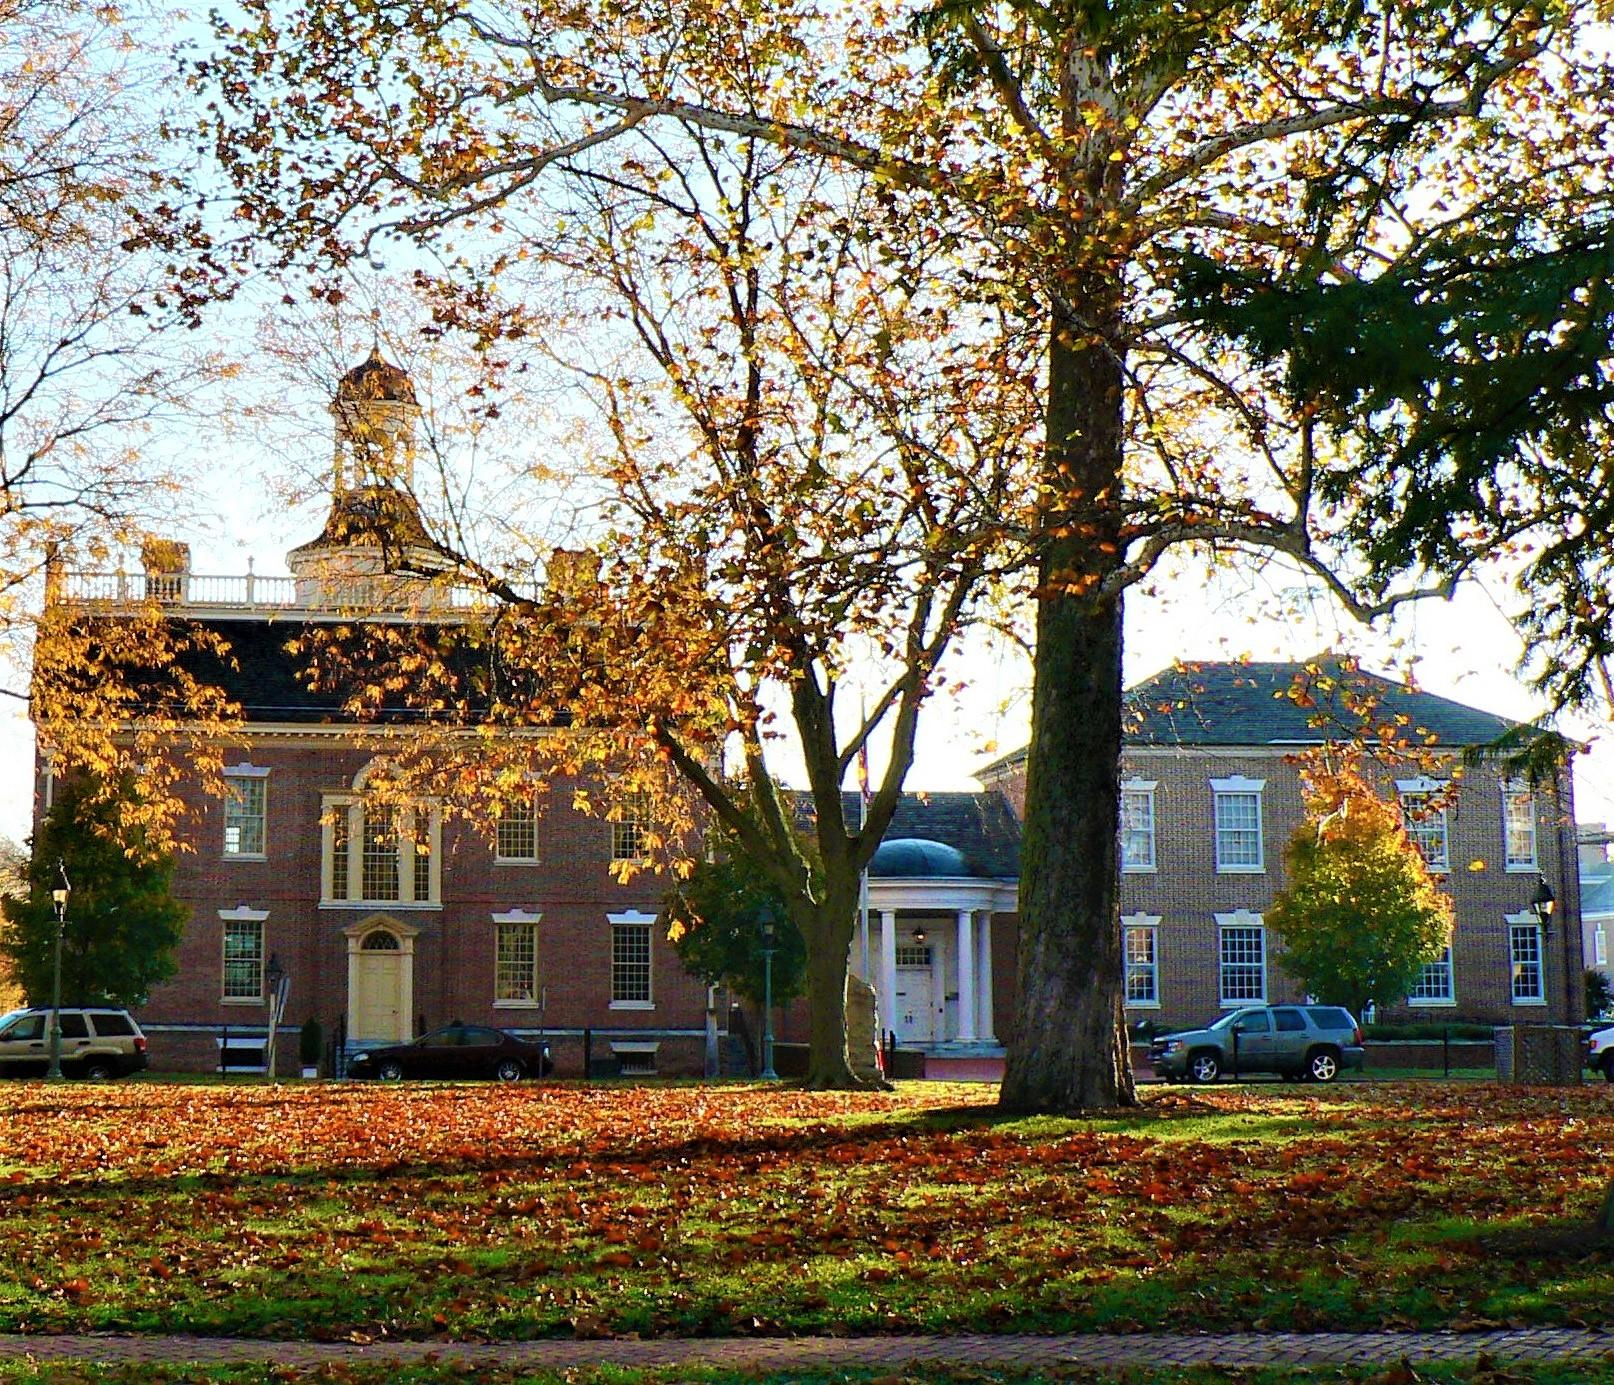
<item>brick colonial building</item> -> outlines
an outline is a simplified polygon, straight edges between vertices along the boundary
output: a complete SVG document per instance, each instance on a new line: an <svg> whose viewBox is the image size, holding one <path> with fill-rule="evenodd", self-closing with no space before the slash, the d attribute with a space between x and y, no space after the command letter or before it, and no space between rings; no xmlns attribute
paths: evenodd
<svg viewBox="0 0 1614 1385"><path fill-rule="evenodd" d="M1280 949L1263 924L1263 913L1284 881L1283 850L1304 816L1296 753L1360 731L1362 698L1374 706L1375 725L1400 724L1416 744L1431 743L1416 763L1387 761L1377 771L1385 793L1402 799L1413 837L1455 905L1456 925L1449 953L1432 965L1395 1017L1519 1023L1574 1020L1582 1009L1582 943L1572 785L1568 764L1536 788L1505 780L1498 755L1464 756L1520 728L1505 719L1360 671L1285 663L1210 663L1164 672L1131 689L1123 758L1122 905L1128 1019L1181 1028L1244 1002L1300 1000L1299 987L1282 971ZM1024 800L1024 750L994 762L978 776L1020 808ZM1545 927L1531 905L1544 879L1556 899Z"/></svg>
<svg viewBox="0 0 1614 1385"><path fill-rule="evenodd" d="M576 812L564 783L539 812L513 807L490 836L445 819L434 803L384 807L367 789L387 757L385 734L345 717L339 696L310 690L297 637L362 610L383 621L453 622L455 596L390 574L431 569L435 559L410 496L418 409L408 377L374 355L343 378L335 394L331 512L320 536L288 554L289 577L209 578L192 573L182 544L152 545L143 575L54 575L50 597L112 616L126 602L152 600L218 634L234 656L205 670L241 707L245 724L221 801L191 792L192 849L179 858L175 891L191 911L175 975L141 1010L156 1067L212 1069L228 1030L234 1049L263 1042L270 971L278 968L291 982L281 1050L289 1066L292 1030L310 1017L351 1045L393 1042L458 1019L549 1039L561 1075L583 1072L585 1050L637 1072L699 1073L703 1061L707 996L654 924L667 882L644 873L620 884L611 865L641 856L643 823ZM1222 1005L1296 998L1261 918L1282 877L1282 848L1302 815L1294 751L1329 737L1317 714L1288 696L1298 665L1209 665L1152 679L1130 695L1134 716L1124 751L1123 911L1129 1016L1169 1025L1200 1022ZM852 968L876 987L882 1026L908 1045L961 1054L996 1054L1012 1028L1022 751L987 768L982 793L906 795L870 871L869 912L853 944ZM1459 920L1450 955L1430 967L1408 1007L1416 1013L1504 1021L1577 1015L1582 958L1568 769L1536 792L1502 782L1494 760L1467 766L1446 808L1423 815L1414 830L1432 862L1442 865ZM1412 805L1454 779L1463 748L1492 744L1510 722L1367 675L1352 675L1387 714L1437 738L1435 762L1399 773L1398 789ZM1544 876L1561 906L1544 932L1528 906ZM801 1005L781 1015L781 1038L806 1037ZM47 762L37 779L36 814L48 808L54 788Z"/></svg>

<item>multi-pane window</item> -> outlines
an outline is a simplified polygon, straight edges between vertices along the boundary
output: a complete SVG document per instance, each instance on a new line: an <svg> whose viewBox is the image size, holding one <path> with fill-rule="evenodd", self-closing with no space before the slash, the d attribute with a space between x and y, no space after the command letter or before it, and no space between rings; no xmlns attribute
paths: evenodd
<svg viewBox="0 0 1614 1385"><path fill-rule="evenodd" d="M324 842L326 892L322 897L328 902L352 902L438 904L441 885L437 866L439 826L438 814L425 803L412 808L355 799L326 800Z"/></svg>
<svg viewBox="0 0 1614 1385"><path fill-rule="evenodd" d="M1445 786L1426 780L1398 782L1399 799L1408 838L1431 871L1442 872L1449 870L1447 819L1444 797Z"/></svg>
<svg viewBox="0 0 1614 1385"><path fill-rule="evenodd" d="M249 775L225 773L225 807L224 854L229 855L261 856L265 853L266 777L260 774Z"/></svg>
<svg viewBox="0 0 1614 1385"><path fill-rule="evenodd" d="M226 919L223 923L223 970L222 997L227 1000L261 1000L263 991L263 922L259 920Z"/></svg>
<svg viewBox="0 0 1614 1385"><path fill-rule="evenodd" d="M895 964L899 967L930 967L932 959L932 950L928 944L910 943L906 944L898 943L895 948Z"/></svg>
<svg viewBox="0 0 1614 1385"><path fill-rule="evenodd" d="M1137 872L1156 870L1155 833L1155 784L1132 780L1122 786L1120 848L1122 870Z"/></svg>
<svg viewBox="0 0 1614 1385"><path fill-rule="evenodd" d="M363 811L362 876L361 897L368 900L393 901L401 897L398 857L398 838L395 809L390 805L371 805Z"/></svg>
<svg viewBox="0 0 1614 1385"><path fill-rule="evenodd" d="M1262 791L1265 782L1234 778L1225 780L1212 781L1216 860L1217 871L1225 872L1258 872L1264 869L1262 822Z"/></svg>
<svg viewBox="0 0 1614 1385"><path fill-rule="evenodd" d="M497 824L496 835L496 856L501 860L529 862L537 859L537 820L534 801L530 798L508 801L504 806Z"/></svg>
<svg viewBox="0 0 1614 1385"><path fill-rule="evenodd" d="M496 928L495 1002L532 1003L538 995L537 962L537 926L530 923L497 923Z"/></svg>
<svg viewBox="0 0 1614 1385"><path fill-rule="evenodd" d="M1511 964L1511 996L1513 1003L1539 1003L1545 1000L1541 952L1541 930L1537 923L1511 923L1509 929Z"/></svg>
<svg viewBox="0 0 1614 1385"><path fill-rule="evenodd" d="M1605 967L1608 963L1607 935L1603 926L1599 924L1594 931L1594 963L1599 967Z"/></svg>
<svg viewBox="0 0 1614 1385"><path fill-rule="evenodd" d="M1260 924L1222 925L1219 932L1219 948L1220 998L1223 1005L1233 1005L1263 1001L1265 997L1265 965L1264 926Z"/></svg>
<svg viewBox="0 0 1614 1385"><path fill-rule="evenodd" d="M1123 932L1125 979L1125 1003L1131 1006L1153 1006L1159 1004L1157 952L1157 928L1151 924L1125 925Z"/></svg>
<svg viewBox="0 0 1614 1385"><path fill-rule="evenodd" d="M651 978L651 922L612 923L612 956L611 1003L621 1005L649 1005L652 1001Z"/></svg>
<svg viewBox="0 0 1614 1385"><path fill-rule="evenodd" d="M616 816L611 823L612 835L612 861L642 861L648 855L648 837L651 818L648 795L638 792L625 794L618 802Z"/></svg>
<svg viewBox="0 0 1614 1385"><path fill-rule="evenodd" d="M1448 944L1437 959L1425 964L1406 998L1408 1005L1436 1005L1453 1003L1454 997L1451 948Z"/></svg>
<svg viewBox="0 0 1614 1385"><path fill-rule="evenodd" d="M1524 871L1537 869L1536 819L1534 795L1528 790L1508 786L1503 793L1503 821L1506 869Z"/></svg>

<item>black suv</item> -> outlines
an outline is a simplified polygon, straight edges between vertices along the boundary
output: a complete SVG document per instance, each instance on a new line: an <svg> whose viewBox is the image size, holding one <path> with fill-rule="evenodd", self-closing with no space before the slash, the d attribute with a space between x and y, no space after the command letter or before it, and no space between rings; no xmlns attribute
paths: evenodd
<svg viewBox="0 0 1614 1385"><path fill-rule="evenodd" d="M1343 1068L1361 1069L1364 1057L1361 1030L1349 1012L1340 1007L1321 1005L1251 1006L1228 1013L1206 1028L1158 1036L1150 1043L1149 1060L1157 1075L1209 1083L1222 1074L1272 1073L1324 1082L1332 1082Z"/></svg>

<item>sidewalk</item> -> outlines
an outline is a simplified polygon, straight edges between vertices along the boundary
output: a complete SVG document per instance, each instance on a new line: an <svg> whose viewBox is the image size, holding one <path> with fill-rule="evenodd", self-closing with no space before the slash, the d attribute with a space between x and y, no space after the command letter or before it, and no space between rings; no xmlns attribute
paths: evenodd
<svg viewBox="0 0 1614 1385"><path fill-rule="evenodd" d="M1322 1366L1469 1361L1484 1354L1497 1362L1614 1360L1614 1331L1567 1328L1535 1328L1467 1333L1243 1333L1214 1336L1174 1334L1029 1336L1015 1335L908 1336L824 1338L554 1340L512 1343L464 1343L431 1341L289 1342L248 1339L144 1336L0 1336L0 1360L221 1364L266 1361L301 1367L340 1363L416 1363L426 1360L477 1367L501 1366L552 1370L608 1364L636 1368L703 1366L748 1370L944 1365L1030 1369L1059 1367Z"/></svg>

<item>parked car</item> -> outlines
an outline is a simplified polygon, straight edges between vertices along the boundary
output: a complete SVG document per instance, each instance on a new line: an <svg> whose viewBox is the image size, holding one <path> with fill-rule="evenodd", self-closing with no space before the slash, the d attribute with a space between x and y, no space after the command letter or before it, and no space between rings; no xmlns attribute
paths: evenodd
<svg viewBox="0 0 1614 1385"><path fill-rule="evenodd" d="M1607 1081L1614 1082L1614 1027L1604 1027L1595 1030L1587 1035L1585 1042L1586 1058L1586 1066L1601 1072Z"/></svg>
<svg viewBox="0 0 1614 1385"><path fill-rule="evenodd" d="M1343 1068L1360 1069L1363 1064L1362 1032L1356 1020L1344 1008L1323 1005L1251 1006L1231 1012L1205 1028L1159 1036L1150 1043L1149 1059L1157 1075L1209 1083L1225 1072L1269 1073L1324 1082L1332 1082Z"/></svg>
<svg viewBox="0 0 1614 1385"><path fill-rule="evenodd" d="M104 1080L147 1069L149 1062L146 1038L128 1011L106 1007L64 1007L59 1011L61 1028L60 1054L62 1073L67 1076ZM44 1077L50 1065L50 1007L32 1007L0 1017L0 1076Z"/></svg>
<svg viewBox="0 0 1614 1385"><path fill-rule="evenodd" d="M496 1028L453 1023L406 1044L363 1050L355 1054L347 1065L348 1076L392 1081L407 1078L493 1078L504 1082L545 1075L553 1068L547 1046L529 1042Z"/></svg>

